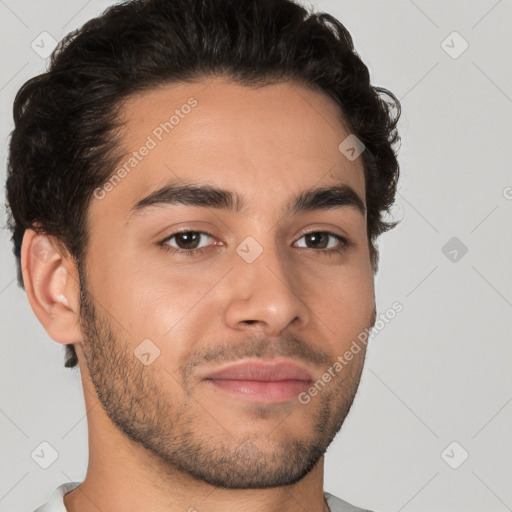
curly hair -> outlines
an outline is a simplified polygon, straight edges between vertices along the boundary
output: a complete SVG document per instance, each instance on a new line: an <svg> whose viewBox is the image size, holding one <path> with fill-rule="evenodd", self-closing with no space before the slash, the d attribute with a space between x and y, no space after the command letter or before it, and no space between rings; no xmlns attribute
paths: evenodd
<svg viewBox="0 0 512 512"><path fill-rule="evenodd" d="M366 147L362 155L365 175L368 237L373 271L378 269L378 252L375 241L379 235L395 226L398 222L386 222L383 217L394 203L399 173L395 145L400 141L397 129L401 106L398 99L387 89L372 86L367 68L355 50L351 36L343 24L329 14L315 12L291 0L133 0L114 5L63 38L52 54L47 71L27 81L15 96L13 112L15 126L10 138L7 183L8 226L12 233L13 251L17 259L18 284L23 287L20 253L23 234L28 228L55 238L77 262L83 261L88 237L86 212L94 190L110 178L119 159L119 114L123 101L132 95L169 83L197 81L209 76L221 75L246 86L257 86L288 79L326 94L336 102L346 124ZM66 345L66 367L75 367L78 362L74 345Z"/></svg>

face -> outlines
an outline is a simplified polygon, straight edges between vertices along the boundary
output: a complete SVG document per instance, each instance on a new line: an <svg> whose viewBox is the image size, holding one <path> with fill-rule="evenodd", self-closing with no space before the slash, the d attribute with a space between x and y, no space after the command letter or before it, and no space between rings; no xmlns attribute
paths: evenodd
<svg viewBox="0 0 512 512"><path fill-rule="evenodd" d="M364 346L340 371L331 371L335 362L375 320L374 292L364 208L365 188L362 159L348 160L337 148L349 134L341 122L336 105L323 94L287 82L255 89L220 79L209 82L166 86L132 98L123 105L122 147L126 153L119 163L117 177L96 191L88 211L89 238L85 263L81 269L81 323L84 339L77 347L81 366L86 366L108 418L130 439L139 443L167 466L214 485L229 488L261 488L291 484L303 478L319 460L343 424L356 392L364 360ZM239 370L213 376L233 364L249 361L261 364L256 370ZM330 376L313 394L308 392L331 368Z"/></svg>

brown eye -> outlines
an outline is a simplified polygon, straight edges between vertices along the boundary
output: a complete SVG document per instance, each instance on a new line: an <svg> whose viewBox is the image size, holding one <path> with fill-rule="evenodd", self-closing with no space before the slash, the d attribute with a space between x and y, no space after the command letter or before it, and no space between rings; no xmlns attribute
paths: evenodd
<svg viewBox="0 0 512 512"><path fill-rule="evenodd" d="M177 245L181 248L188 249L194 249L198 246L200 239L201 235L195 232L188 232L186 233L181 233L175 236Z"/></svg>
<svg viewBox="0 0 512 512"><path fill-rule="evenodd" d="M205 237L210 238L212 237L208 234L203 232L193 231L187 231L183 232L176 233L168 237L164 242L166 244L176 249L183 250L193 250L198 248ZM174 244L172 242L174 238Z"/></svg>
<svg viewBox="0 0 512 512"><path fill-rule="evenodd" d="M342 250L348 245L347 241L342 237L336 234L328 232L323 232L312 232L304 234L301 238L305 240L305 245L299 245L299 247L322 250L325 252L334 252Z"/></svg>
<svg viewBox="0 0 512 512"><path fill-rule="evenodd" d="M305 236L306 241L306 245L311 248L323 249L327 248L329 241L329 235L324 232L319 232L317 233L310 233Z"/></svg>

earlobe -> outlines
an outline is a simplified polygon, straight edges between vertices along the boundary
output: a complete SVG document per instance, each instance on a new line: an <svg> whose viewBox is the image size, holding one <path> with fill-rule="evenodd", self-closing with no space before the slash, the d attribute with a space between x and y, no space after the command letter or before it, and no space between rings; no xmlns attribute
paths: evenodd
<svg viewBox="0 0 512 512"><path fill-rule="evenodd" d="M34 230L28 229L24 234L21 251L21 261L23 280L28 299L35 314L52 339L60 343L66 344L81 342L82 338L79 319L79 286L75 262L51 237L37 234Z"/></svg>

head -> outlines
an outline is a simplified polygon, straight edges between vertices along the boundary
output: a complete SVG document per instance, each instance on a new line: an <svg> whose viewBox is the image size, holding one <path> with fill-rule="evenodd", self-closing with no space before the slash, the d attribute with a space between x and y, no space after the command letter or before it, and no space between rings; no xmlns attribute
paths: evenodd
<svg viewBox="0 0 512 512"><path fill-rule="evenodd" d="M26 284L38 246L44 248L46 270L39 282L49 282L60 308L55 313L38 315L53 338L67 345L66 366L85 365L106 413L119 429L163 460L217 486L262 487L295 482L311 469L340 429L355 396L364 360L364 349L310 403L252 404L237 416L239 402L226 405L233 415L227 431L221 420L204 414L199 397L218 399L203 379L207 368L248 357L289 357L306 364L316 381L375 319L373 277L378 268L377 238L396 224L383 220L394 201L399 170L395 152L400 105L391 92L371 85L368 70L357 54L347 29L331 15L312 13L289 0L147 0L118 4L63 39L52 55L48 71L26 82L16 96L14 110L15 127L10 140L7 197L20 285ZM47 298L30 284L33 303ZM245 427L248 418L261 423L261 430ZM64 318L56 328L50 325L59 315ZM346 140L357 151L346 154ZM31 249L22 248L37 238Z"/></svg>

